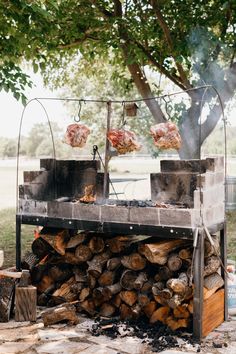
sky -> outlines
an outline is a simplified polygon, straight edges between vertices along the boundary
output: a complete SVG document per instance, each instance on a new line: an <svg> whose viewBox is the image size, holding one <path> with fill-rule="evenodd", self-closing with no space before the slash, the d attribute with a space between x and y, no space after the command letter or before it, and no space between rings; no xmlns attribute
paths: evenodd
<svg viewBox="0 0 236 354"><path fill-rule="evenodd" d="M0 130L0 136L12 138L17 137L19 132L20 122L24 107L20 102L15 99L12 94L1 91L0 96L0 113L1 117ZM33 125L37 123L47 122L45 113L40 105L36 102L32 102L27 106L23 117L22 134L27 134ZM31 77L34 84L32 88L25 91L26 96L28 100L39 97L58 97L60 92L54 91L54 92L44 87L42 79L40 75L29 72L27 72ZM50 121L60 121L64 124L71 123L71 117L68 117L66 109L61 102L55 101L42 101L49 116Z"/></svg>
<svg viewBox="0 0 236 354"><path fill-rule="evenodd" d="M6 137L13 138L18 136L21 116L23 111L23 105L15 99L11 93L6 93L2 91L0 94L0 112L1 117L0 130L0 137ZM68 114L67 110L60 101L42 101L49 116L50 121L56 121L59 125L64 127L69 124L73 123L73 119ZM37 102L32 102L27 107L24 114L21 134L26 135L35 123L47 122L44 111ZM35 74L31 72L27 72L31 77L34 84L33 89L26 89L26 95L29 100L38 97L59 97L59 91L51 91L44 87L42 78L41 78L40 74ZM232 126L236 126L236 107L230 111L230 115L227 117Z"/></svg>

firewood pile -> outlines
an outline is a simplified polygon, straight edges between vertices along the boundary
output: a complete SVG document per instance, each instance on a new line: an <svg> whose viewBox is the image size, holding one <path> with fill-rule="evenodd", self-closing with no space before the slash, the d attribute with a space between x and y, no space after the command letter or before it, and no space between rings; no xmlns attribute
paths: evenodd
<svg viewBox="0 0 236 354"><path fill-rule="evenodd" d="M175 239L161 240L148 236L136 235L106 235L102 233L88 232L81 232L77 233L62 229L43 228L38 237L32 243L32 253L25 256L22 267L30 269L32 284L36 286L38 294L37 300L39 305L53 307L64 303L75 304L77 312L83 312L92 317L117 317L123 320L129 319L135 320L145 316L151 324L159 321L173 330L191 326L193 307L192 261L193 253L192 243L186 240ZM223 286L223 280L219 272L220 266L220 260L216 254L219 250L219 242L217 237L213 235L214 246L207 241L205 243L204 294L205 300Z"/></svg>

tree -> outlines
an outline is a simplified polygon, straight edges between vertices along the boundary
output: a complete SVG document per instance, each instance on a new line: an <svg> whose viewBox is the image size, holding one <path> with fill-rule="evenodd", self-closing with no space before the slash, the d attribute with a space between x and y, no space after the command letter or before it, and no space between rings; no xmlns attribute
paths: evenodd
<svg viewBox="0 0 236 354"><path fill-rule="evenodd" d="M83 0L79 1L71 0L58 1L52 0L19 1L2 1L0 11L4 16L1 26L9 41L5 50L1 39L0 44L11 60L15 58L14 65L20 58L33 59L34 69L50 70L57 67L59 76L61 69L78 54L92 66L95 58L106 60L113 66L120 67L114 79L118 79L126 85L129 80L121 75L127 69L141 97L150 98L156 94L155 85L150 84L146 74L147 68L159 73L181 90L188 90L189 104L183 108L179 126L183 141L180 156L186 158L194 158L199 156L199 146L213 130L221 116L221 109L214 90L204 90L192 91L191 88L204 84L213 85L220 92L224 107L236 91L236 70L235 53L236 43L234 34L236 22L236 4L234 0L214 0L210 1L196 0L122 0ZM164 122L167 118L158 100L147 100L146 103L156 122ZM209 114L202 124L200 136L199 121L202 105L202 100L209 105ZM12 18L10 25L5 18Z"/></svg>

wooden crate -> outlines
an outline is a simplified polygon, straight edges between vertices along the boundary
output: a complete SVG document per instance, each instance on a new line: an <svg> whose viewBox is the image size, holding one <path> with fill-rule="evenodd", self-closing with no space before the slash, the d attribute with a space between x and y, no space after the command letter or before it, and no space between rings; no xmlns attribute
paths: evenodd
<svg viewBox="0 0 236 354"><path fill-rule="evenodd" d="M222 323L224 322L224 289L221 289L218 291L206 300L203 303L202 325L202 333L203 337L207 336L208 334Z"/></svg>

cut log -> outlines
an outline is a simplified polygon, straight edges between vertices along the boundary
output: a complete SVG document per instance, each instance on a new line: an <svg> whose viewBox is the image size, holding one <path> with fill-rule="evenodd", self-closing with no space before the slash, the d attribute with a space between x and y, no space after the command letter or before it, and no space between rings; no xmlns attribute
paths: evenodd
<svg viewBox="0 0 236 354"><path fill-rule="evenodd" d="M157 307L157 303L154 301L150 301L148 304L143 307L143 311L148 318L151 318L152 314L153 314Z"/></svg>
<svg viewBox="0 0 236 354"><path fill-rule="evenodd" d="M94 316L96 312L95 309L94 301L91 299L87 299L79 304L79 309L81 310L83 310L87 313L92 316Z"/></svg>
<svg viewBox="0 0 236 354"><path fill-rule="evenodd" d="M125 304L121 304L120 309L120 316L121 320L126 320L135 318L134 317L134 316L133 312L131 308Z"/></svg>
<svg viewBox="0 0 236 354"><path fill-rule="evenodd" d="M217 272L220 266L220 261L219 257L212 255L214 256L209 257L205 259L204 276L205 277L213 273Z"/></svg>
<svg viewBox="0 0 236 354"><path fill-rule="evenodd" d="M168 299L166 299L158 295L155 295L154 298L156 302L157 303L163 306L167 306L168 304Z"/></svg>
<svg viewBox="0 0 236 354"><path fill-rule="evenodd" d="M150 301L150 297L149 299L148 295L140 293L138 295L138 302L142 308L143 307L146 306Z"/></svg>
<svg viewBox="0 0 236 354"><path fill-rule="evenodd" d="M144 284L144 283L148 281L147 273L143 272L140 272L138 275L138 276L134 282L134 288L138 290L142 288Z"/></svg>
<svg viewBox="0 0 236 354"><path fill-rule="evenodd" d="M120 297L123 302L130 306L133 306L136 302L138 297L136 292L131 290L127 290L125 291L121 291L120 293Z"/></svg>
<svg viewBox="0 0 236 354"><path fill-rule="evenodd" d="M134 271L130 270L125 270L122 274L121 276L120 283L123 288L127 290L131 290L135 288L135 285L134 285L136 278L137 280L137 275Z"/></svg>
<svg viewBox="0 0 236 354"><path fill-rule="evenodd" d="M167 257L169 253L178 248L185 243L187 242L183 240L171 240L169 241L162 241L157 243L147 244L141 244L139 247L139 253L143 255L152 263L163 265L167 262Z"/></svg>
<svg viewBox="0 0 236 354"><path fill-rule="evenodd" d="M184 301L184 297L178 294L175 294L171 299L167 300L168 306L173 309L179 306Z"/></svg>
<svg viewBox="0 0 236 354"><path fill-rule="evenodd" d="M174 278L170 279L166 282L166 286L170 289L174 291L175 293L179 294L184 295L187 289L188 285L188 278L186 273L180 273L179 278Z"/></svg>
<svg viewBox="0 0 236 354"><path fill-rule="evenodd" d="M54 281L51 277L47 275L43 275L42 279L41 280L37 285L37 289L39 293L43 293L44 292L53 285L54 285Z"/></svg>
<svg viewBox="0 0 236 354"><path fill-rule="evenodd" d="M121 304L122 300L121 302L120 294L118 292L113 298L111 301L113 305L117 308L119 308Z"/></svg>
<svg viewBox="0 0 236 354"><path fill-rule="evenodd" d="M131 241L131 237L127 236L118 236L107 240L106 242L109 248L112 253L120 253L124 251L125 249L125 248L129 246Z"/></svg>
<svg viewBox="0 0 236 354"><path fill-rule="evenodd" d="M92 253L95 254L101 253L104 249L105 245L104 240L100 237L92 237L90 240L88 245Z"/></svg>
<svg viewBox="0 0 236 354"><path fill-rule="evenodd" d="M105 270L98 279L98 282L101 287L106 286L112 285L114 281L115 276L115 272L111 271Z"/></svg>
<svg viewBox="0 0 236 354"><path fill-rule="evenodd" d="M55 251L61 255L64 255L65 253L66 246L70 236L69 233L70 232L66 229L59 229L47 228L43 228L40 232L40 238L47 242Z"/></svg>
<svg viewBox="0 0 236 354"><path fill-rule="evenodd" d="M165 288L161 290L159 290L155 287L154 286L152 291L154 296L158 296L163 299L167 300L171 298L173 295L173 291L171 289Z"/></svg>
<svg viewBox="0 0 236 354"><path fill-rule="evenodd" d="M66 252L62 259L63 262L68 264L72 264L74 265L82 263L82 261L76 257L74 253L72 252Z"/></svg>
<svg viewBox="0 0 236 354"><path fill-rule="evenodd" d="M93 297L94 305L96 306L100 306L102 303L107 302L112 298L112 295L109 289L102 287L98 287L93 290Z"/></svg>
<svg viewBox="0 0 236 354"><path fill-rule="evenodd" d="M85 272L85 271L82 270L82 269L75 266L74 268L73 266L73 272L75 277L75 281L78 282L84 283L87 282L87 276Z"/></svg>
<svg viewBox="0 0 236 354"><path fill-rule="evenodd" d="M212 273L204 278L204 287L210 290L214 288L218 288L217 289L223 286L224 285L224 281L222 277L217 273Z"/></svg>
<svg viewBox="0 0 236 354"><path fill-rule="evenodd" d="M122 288L120 284L120 282L118 282L116 283L106 287L109 291L111 295L114 295L118 293L122 290Z"/></svg>
<svg viewBox="0 0 236 354"><path fill-rule="evenodd" d="M102 273L104 267L106 263L110 256L110 252L108 251L107 251L100 254L96 255L92 258L92 260L87 262L88 266L87 273L92 275L95 279L99 278Z"/></svg>
<svg viewBox="0 0 236 354"><path fill-rule="evenodd" d="M205 238L204 245L204 257L209 257L213 255L220 254L220 245L219 238L215 235L211 235L212 239L214 243L214 247L207 238L206 240Z"/></svg>
<svg viewBox="0 0 236 354"><path fill-rule="evenodd" d="M191 248L184 248L180 250L178 254L178 255L182 260L191 259L192 257L193 252Z"/></svg>
<svg viewBox="0 0 236 354"><path fill-rule="evenodd" d="M161 280L165 280L165 281L173 277L173 273L167 266L163 266L159 268L159 272L157 274L154 279L157 281Z"/></svg>
<svg viewBox="0 0 236 354"><path fill-rule="evenodd" d="M188 310L188 304L183 304L177 307L173 310L173 314L175 318L189 318L190 316L190 314Z"/></svg>
<svg viewBox="0 0 236 354"><path fill-rule="evenodd" d="M174 272L180 270L180 269L182 265L182 260L178 255L178 254L173 253L175 254L172 254L168 256L167 265L170 270L170 271Z"/></svg>
<svg viewBox="0 0 236 354"><path fill-rule="evenodd" d="M139 253L134 253L127 256L123 256L121 260L122 265L127 268L135 271L142 270L145 268L146 264L146 259L142 257Z"/></svg>
<svg viewBox="0 0 236 354"><path fill-rule="evenodd" d="M72 275L72 270L66 265L55 265L51 267L50 268L48 271L48 276L52 278L54 282L63 282L70 278Z"/></svg>
<svg viewBox="0 0 236 354"><path fill-rule="evenodd" d="M90 274L88 274L87 278L87 282L90 289L94 289L96 286L97 281L95 277L94 277Z"/></svg>
<svg viewBox="0 0 236 354"><path fill-rule="evenodd" d="M163 322L161 323L165 324L170 311L170 308L166 306L163 306L154 311L151 317L149 322L152 324L157 322L158 321Z"/></svg>
<svg viewBox="0 0 236 354"><path fill-rule="evenodd" d="M164 282L159 281L159 282L154 283L152 287L152 291L153 295L158 295L159 292L165 288L165 286Z"/></svg>
<svg viewBox="0 0 236 354"><path fill-rule="evenodd" d="M78 246L77 247L75 251L75 255L78 260L78 262L82 262L81 263L88 261L92 258L92 253L89 247L85 245L82 244Z"/></svg>
<svg viewBox="0 0 236 354"><path fill-rule="evenodd" d="M45 327L62 321L68 321L72 324L78 324L79 320L76 314L76 310L75 306L71 305L65 305L65 306L57 308L47 310L42 313L42 319Z"/></svg>
<svg viewBox="0 0 236 354"><path fill-rule="evenodd" d="M108 317L112 317L110 316L114 315L115 311L116 311L116 307L109 303L103 303L100 308L99 311L100 316Z"/></svg>
<svg viewBox="0 0 236 354"><path fill-rule="evenodd" d="M84 287L85 285L85 284L81 282L77 282L71 285L71 291L76 294L78 295Z"/></svg>
<svg viewBox="0 0 236 354"><path fill-rule="evenodd" d="M90 288L83 288L80 293L79 296L79 301L83 302L84 301L89 297L90 293Z"/></svg>
<svg viewBox="0 0 236 354"><path fill-rule="evenodd" d="M134 319L138 319L141 314L142 310L141 306L137 303L134 305L133 305L131 309L132 309L133 317Z"/></svg>
<svg viewBox="0 0 236 354"><path fill-rule="evenodd" d="M188 305L188 311L191 313L189 314L193 314L193 300L191 300Z"/></svg>
<svg viewBox="0 0 236 354"><path fill-rule="evenodd" d="M188 327L188 321L189 323L188 319L185 318L181 319L175 319L174 317L170 316L166 319L166 323L171 330L175 331L180 328L184 328Z"/></svg>
<svg viewBox="0 0 236 354"><path fill-rule="evenodd" d="M73 277L71 277L68 281L62 284L57 290L52 293L53 297L57 297L65 299L66 302L70 302L76 300L77 296L76 295L72 290L71 288L72 286L75 282L75 278Z"/></svg>
<svg viewBox="0 0 236 354"><path fill-rule="evenodd" d="M121 261L120 257L112 257L114 258L110 258L107 262L107 269L110 271L115 270L120 267L121 263Z"/></svg>
<svg viewBox="0 0 236 354"><path fill-rule="evenodd" d="M71 237L67 243L66 246L67 249L74 248L81 244L85 241L86 237L86 233L82 233L84 232L77 234Z"/></svg>
<svg viewBox="0 0 236 354"><path fill-rule="evenodd" d="M38 258L40 260L44 258L46 256L51 252L53 251L53 247L47 242L40 237L39 237L33 241L31 246L33 254L35 254Z"/></svg>
<svg viewBox="0 0 236 354"><path fill-rule="evenodd" d="M26 321L30 321L35 322L36 320L37 297L37 288L31 285L27 286L23 286L25 287L17 286L16 285L15 296L15 321L19 322Z"/></svg>
<svg viewBox="0 0 236 354"><path fill-rule="evenodd" d="M143 293L151 293L152 291L153 282L152 280L148 280L148 281L144 283L140 291Z"/></svg>
<svg viewBox="0 0 236 354"><path fill-rule="evenodd" d="M10 318L10 314L12 309L14 294L15 284L15 280L16 279L7 277L8 278L0 278L0 322L8 322Z"/></svg>

